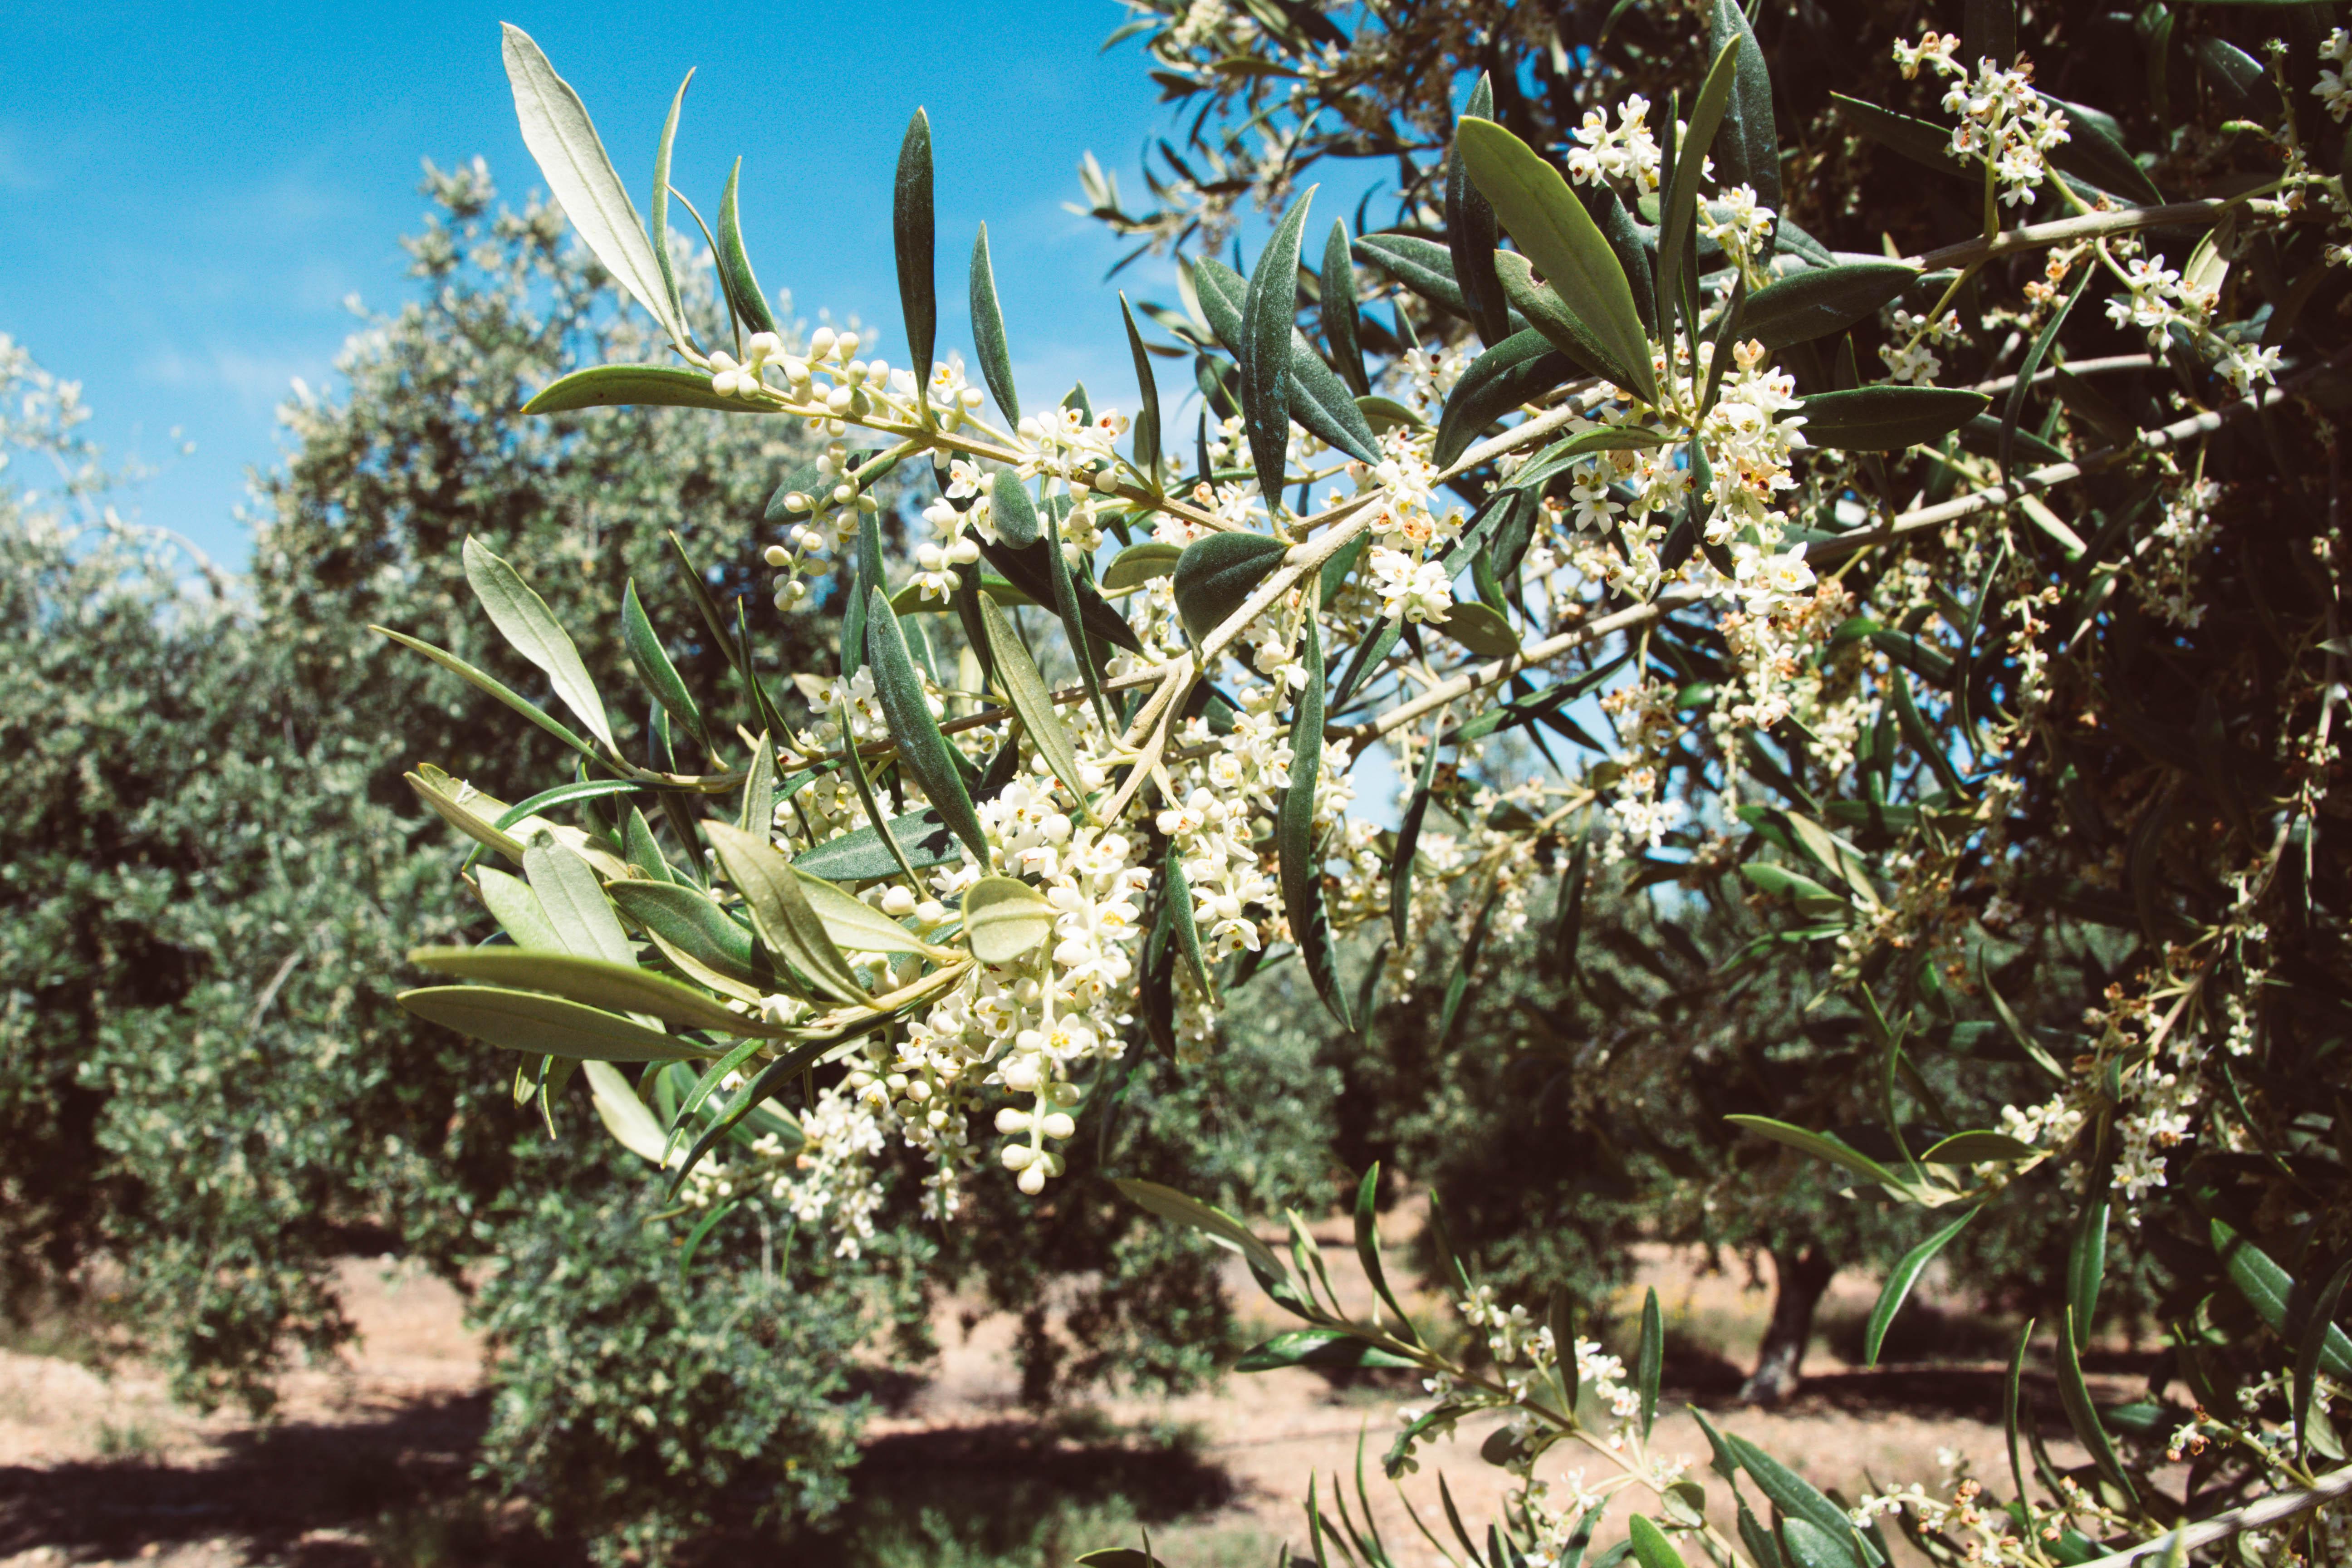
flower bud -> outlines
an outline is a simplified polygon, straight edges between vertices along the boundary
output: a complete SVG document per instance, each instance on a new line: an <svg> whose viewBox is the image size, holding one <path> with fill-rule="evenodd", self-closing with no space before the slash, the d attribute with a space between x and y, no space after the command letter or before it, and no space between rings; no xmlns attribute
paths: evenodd
<svg viewBox="0 0 2352 1568"><path fill-rule="evenodd" d="M836 339L836 332L831 327L820 327L812 336L809 346L812 358L822 359L827 356L834 348Z"/></svg>
<svg viewBox="0 0 2352 1568"><path fill-rule="evenodd" d="M995 1130L1001 1133L1010 1135L1024 1132L1029 1130L1031 1118L1029 1113L1013 1107L1006 1106L999 1110L994 1120Z"/></svg>
<svg viewBox="0 0 2352 1568"><path fill-rule="evenodd" d="M1057 1082L1046 1087L1045 1095L1055 1105L1066 1107L1075 1106L1081 1100L1081 1092L1076 1085L1065 1082Z"/></svg>
<svg viewBox="0 0 2352 1568"><path fill-rule="evenodd" d="M928 1081L918 1079L909 1082L905 1089L905 1098L918 1105L927 1103L934 1092Z"/></svg>
<svg viewBox="0 0 2352 1568"><path fill-rule="evenodd" d="M1024 1194L1034 1196L1043 1192L1048 1173L1043 1162L1027 1164L1018 1176L1016 1184Z"/></svg>
<svg viewBox="0 0 2352 1568"><path fill-rule="evenodd" d="M882 897L880 906L884 912L894 917L900 917L912 912L917 905L912 892L901 883L888 888Z"/></svg>
<svg viewBox="0 0 2352 1568"><path fill-rule="evenodd" d="M766 564L772 568L782 568L788 564L791 557L789 552L782 545L771 544L762 551L762 558Z"/></svg>
<svg viewBox="0 0 2352 1568"><path fill-rule="evenodd" d="M1037 1159L1039 1152L1024 1144L1014 1143L1006 1145L1001 1152L1001 1161L1007 1169L1018 1172L1025 1171ZM1033 1191L1036 1189L1024 1187L1024 1190Z"/></svg>
<svg viewBox="0 0 2352 1568"><path fill-rule="evenodd" d="M1076 1132L1076 1121L1067 1112L1055 1111L1045 1116L1039 1123L1040 1131L1047 1137L1062 1141L1070 1137Z"/></svg>
<svg viewBox="0 0 2352 1568"><path fill-rule="evenodd" d="M826 395L826 405L829 411L837 416L848 412L855 398L855 388L845 383L834 386Z"/></svg>

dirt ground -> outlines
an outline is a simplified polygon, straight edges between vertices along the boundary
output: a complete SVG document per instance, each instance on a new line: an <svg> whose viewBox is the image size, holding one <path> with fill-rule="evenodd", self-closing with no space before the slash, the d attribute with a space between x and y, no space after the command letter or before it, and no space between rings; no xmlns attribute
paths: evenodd
<svg viewBox="0 0 2352 1568"><path fill-rule="evenodd" d="M467 1496L472 1450L487 1417L478 1346L464 1327L458 1298L441 1281L375 1260L352 1260L343 1270L347 1303L364 1337L341 1363L293 1373L274 1422L256 1427L230 1413L202 1418L172 1405L160 1377L135 1364L100 1373L68 1360L0 1351L0 1568L76 1563L210 1568L267 1563L299 1568L398 1568L473 1561L577 1563L577 1551L530 1537L516 1510L452 1518L447 1500ZM1008 1321L984 1320L967 1337L944 1310L939 1373L902 1412L874 1424L858 1476L862 1517L916 1529L920 1512L948 1500L1043 1495L1111 1502L1150 1528L1156 1552L1174 1568L1266 1563L1278 1545L1305 1550L1302 1500L1311 1476L1352 1475L1360 1435L1366 1443L1371 1512L1401 1565L1441 1562L1407 1517L1406 1500L1444 1538L1436 1479L1442 1472L1474 1531L1500 1497L1507 1478L1476 1458L1488 1421L1429 1449L1400 1494L1377 1467L1410 1387L1339 1384L1304 1369L1232 1378L1217 1392L1172 1400L1114 1399L1044 1424L1019 1410ZM1998 1423L2000 1368L1973 1332L1940 1344L1931 1301L1906 1363L1868 1370L1849 1366L1817 1340L1798 1399L1771 1414L1738 1408L1733 1397L1769 1305L1768 1289L1664 1253L1643 1259L1669 1324L1668 1401L1654 1447L1687 1455L1718 1506L1725 1489L1702 1470L1707 1447L1684 1404L1697 1402L1723 1429L1747 1434L1823 1488L1939 1479L1946 1452L1965 1455L1981 1476L2005 1470ZM1831 1324L1868 1312L1873 1282L1841 1277L1822 1314ZM1335 1226L1325 1250L1344 1299L1357 1269ZM2122 1397L2132 1357L2116 1354L2106 1395ZM2057 1401L2046 1388L2037 1405L2052 1420ZM2045 1426L2063 1462L2072 1446ZM1236 1299L1258 1299L1244 1276Z"/></svg>

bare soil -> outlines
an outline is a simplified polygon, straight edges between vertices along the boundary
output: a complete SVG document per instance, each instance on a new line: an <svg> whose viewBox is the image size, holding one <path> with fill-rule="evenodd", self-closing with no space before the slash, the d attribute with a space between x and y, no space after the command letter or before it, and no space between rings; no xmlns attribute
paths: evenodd
<svg viewBox="0 0 2352 1568"><path fill-rule="evenodd" d="M363 1337L341 1361L289 1374L274 1420L257 1426L229 1412L204 1418L172 1405L160 1376L135 1363L101 1372L57 1357L0 1351L0 1568L76 1563L213 1568L267 1563L299 1568L404 1568L429 1563L579 1563L580 1542L549 1542L530 1531L519 1505L487 1502L469 1473L488 1414L479 1349L448 1286L395 1264L354 1259L343 1268L344 1297ZM1156 1552L1174 1568L1267 1563L1279 1544L1305 1551L1303 1500L1311 1476L1351 1478L1361 1441L1371 1515L1401 1564L1439 1561L1407 1515L1407 1502L1441 1538L1449 1538L1436 1491L1441 1472L1474 1531L1494 1510L1508 1478L1476 1457L1491 1420L1423 1452L1421 1472L1392 1488L1378 1468L1399 1406L1420 1394L1402 1374L1324 1375L1300 1369L1232 1378L1215 1392L1171 1400L1116 1397L1043 1421L1019 1409L1010 1322L990 1318L964 1334L951 1303L941 1314L938 1373L900 1410L870 1428L851 1516L856 1529L919 1531L926 1511L947 1524L987 1515L1013 1541L1056 1510L1094 1504L1150 1527ZM1780 1411L1743 1410L1734 1397L1770 1303L1766 1282L1698 1269L1662 1249L1641 1261L1667 1316L1667 1402L1654 1446L1689 1455L1701 1480L1707 1446L1684 1405L1696 1403L1723 1428L1750 1436L1826 1489L1940 1479L1946 1452L1962 1455L1986 1478L2006 1472L1999 1424L2002 1363L1987 1355L1984 1326L1924 1304L1901 1363L1864 1371L1837 1358L1831 1331L1814 1344L1802 1393ZM1874 1283L1842 1276L1822 1312L1832 1330L1868 1312ZM2124 1398L2137 1360L2121 1348L2104 1359L2108 1397ZM1345 1300L1358 1274L1335 1226L1324 1248ZM849 1542L805 1542L789 1555L803 1562L848 1553ZM1056 1562L1118 1540L1086 1540L1045 1551ZM2061 1425L2044 1427L2063 1463L2074 1458ZM2055 1394L2045 1387L2037 1407L2054 1423ZM1237 1269L1235 1298L1258 1300Z"/></svg>

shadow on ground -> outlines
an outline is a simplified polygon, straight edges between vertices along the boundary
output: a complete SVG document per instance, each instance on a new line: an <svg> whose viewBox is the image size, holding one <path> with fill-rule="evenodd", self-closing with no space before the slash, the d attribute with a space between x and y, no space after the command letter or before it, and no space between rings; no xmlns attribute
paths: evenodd
<svg viewBox="0 0 2352 1568"><path fill-rule="evenodd" d="M474 1549L519 1568L565 1567L583 1560L528 1533L499 1528L496 1513L475 1506L451 1510L451 1500L465 1498L488 1407L486 1394L422 1400L399 1406L371 1421L284 1425L231 1435L223 1456L211 1463L185 1466L138 1459L0 1468L0 1558L46 1545L77 1560L131 1557L149 1546L163 1549L222 1538L240 1542L251 1557L304 1568L360 1568L383 1560L375 1546L387 1531L435 1558Z"/></svg>
<svg viewBox="0 0 2352 1568"><path fill-rule="evenodd" d="M471 1476L488 1415L487 1395L420 1400L366 1422L287 1425L231 1436L216 1461L191 1466L142 1458L0 1468L0 1559L41 1547L76 1562L131 1559L208 1542L234 1542L247 1561L305 1568L396 1568L408 1564L575 1568L588 1561L579 1543L551 1541L531 1529L521 1506L496 1504ZM791 1562L824 1568L908 1562L987 1561L1010 1553L1058 1562L1110 1541L1102 1532L1171 1522L1217 1509L1236 1498L1234 1482L1183 1433L1144 1437L1065 1421L1058 1426L1014 1421L884 1436L866 1444L849 1505L821 1530L798 1530L787 1542L747 1518L697 1543L696 1558L716 1563L789 1547Z"/></svg>

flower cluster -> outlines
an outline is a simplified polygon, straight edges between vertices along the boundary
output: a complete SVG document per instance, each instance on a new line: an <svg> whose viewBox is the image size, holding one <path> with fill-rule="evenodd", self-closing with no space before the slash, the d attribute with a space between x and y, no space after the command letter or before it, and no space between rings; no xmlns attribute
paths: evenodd
<svg viewBox="0 0 2352 1568"><path fill-rule="evenodd" d="M1897 41L1893 55L1906 79L1916 79L1924 65L1949 82L1941 107L1958 117L1948 145L1955 156L1981 161L1999 188L2001 202L2014 205L2032 202L2047 175L2047 153L2071 138L2066 114L2032 87L2032 64L2021 58L2013 68L2003 68L1989 58L1979 61L1973 79L1956 56L1959 39L1929 31L1915 45Z"/></svg>

